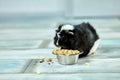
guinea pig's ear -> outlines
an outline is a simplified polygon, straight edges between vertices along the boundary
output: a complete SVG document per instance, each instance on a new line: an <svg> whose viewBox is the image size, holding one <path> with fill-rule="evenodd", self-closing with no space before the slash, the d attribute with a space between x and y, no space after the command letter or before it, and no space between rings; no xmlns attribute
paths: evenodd
<svg viewBox="0 0 120 80"><path fill-rule="evenodd" d="M58 29L62 29L60 28L65 24L59 24L58 27Z"/></svg>
<svg viewBox="0 0 120 80"><path fill-rule="evenodd" d="M58 24L57 27L56 32L58 32L62 29L60 28L65 24Z"/></svg>

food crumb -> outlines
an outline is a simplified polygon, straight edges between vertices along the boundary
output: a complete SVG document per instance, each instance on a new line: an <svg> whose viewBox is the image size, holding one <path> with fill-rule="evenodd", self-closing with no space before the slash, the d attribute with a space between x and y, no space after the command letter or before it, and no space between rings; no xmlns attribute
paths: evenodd
<svg viewBox="0 0 120 80"><path fill-rule="evenodd" d="M46 57L46 62L52 62L52 58L48 57L47 59Z"/></svg>
<svg viewBox="0 0 120 80"><path fill-rule="evenodd" d="M97 53L93 53L93 56L97 55L95 54Z"/></svg>
<svg viewBox="0 0 120 80"><path fill-rule="evenodd" d="M50 66L53 62L52 61L52 58L48 57L47 59L46 57L46 61Z"/></svg>
<svg viewBox="0 0 120 80"><path fill-rule="evenodd" d="M41 73L39 70L35 73L38 75L42 74Z"/></svg>
<svg viewBox="0 0 120 80"><path fill-rule="evenodd" d="M61 48L59 45L58 49L60 50Z"/></svg>
<svg viewBox="0 0 120 80"><path fill-rule="evenodd" d="M41 60L40 58L40 63L43 63L44 62L44 58L42 58Z"/></svg>
<svg viewBox="0 0 120 80"><path fill-rule="evenodd" d="M85 63L85 65L89 67L90 65L90 63Z"/></svg>

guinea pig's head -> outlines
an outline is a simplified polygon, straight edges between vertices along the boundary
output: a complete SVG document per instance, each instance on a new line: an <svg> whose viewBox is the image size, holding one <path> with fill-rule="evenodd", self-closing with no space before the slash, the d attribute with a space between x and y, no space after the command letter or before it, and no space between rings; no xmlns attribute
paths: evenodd
<svg viewBox="0 0 120 80"><path fill-rule="evenodd" d="M70 49L72 45L74 42L74 26L69 24L61 24L60 26L59 24L57 31L56 29L56 34L54 38L54 44L58 47L60 47L66 49Z"/></svg>

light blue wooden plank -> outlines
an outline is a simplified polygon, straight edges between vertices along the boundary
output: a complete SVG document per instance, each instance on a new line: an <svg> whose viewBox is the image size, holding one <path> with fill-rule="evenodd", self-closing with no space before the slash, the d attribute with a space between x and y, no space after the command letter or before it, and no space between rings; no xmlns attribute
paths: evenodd
<svg viewBox="0 0 120 80"><path fill-rule="evenodd" d="M0 22L0 30L7 30L10 29L10 30L14 29L12 30L17 29L25 29L23 30L27 29L25 30L32 29L39 29L50 28L55 26L56 22L52 21L53 22L44 22L44 23L39 21L38 19L37 21L25 22L4 22L6 23L2 22L4 23Z"/></svg>
<svg viewBox="0 0 120 80"><path fill-rule="evenodd" d="M1 24L5 24L8 23L8 25L13 24L17 24L15 23L20 24L24 24L29 23L29 24L33 23L31 24L36 23L43 23L41 24L46 23L51 23L51 20L53 22L57 22L61 21L66 22L71 22L76 23L74 22L79 23L84 21L88 22L89 20L89 22L100 23L109 23L109 24L114 22L115 24L115 22L118 23L119 23L119 19L117 18L98 18L94 19L90 18L79 18L75 19L75 18L68 19L61 17L63 18L58 17L54 18L49 17L47 18L45 17L44 19L40 17L36 17L38 18L34 17L33 18L27 17L21 18L17 17L19 18L13 18L11 21L11 18L4 18L6 19L1 18L0 21Z"/></svg>
<svg viewBox="0 0 120 80"><path fill-rule="evenodd" d="M120 39L116 39L112 40L113 39L109 40L101 40L101 42L100 42L102 46L109 46L107 47L112 46L116 46L114 47L119 46L120 46Z"/></svg>
<svg viewBox="0 0 120 80"><path fill-rule="evenodd" d="M42 42L42 40L3 40L1 41L0 42L0 49L29 49L38 48Z"/></svg>
<svg viewBox="0 0 120 80"><path fill-rule="evenodd" d="M99 72L104 73L104 72L107 73L105 72L109 73L107 72L112 73L116 73L116 72L120 73L120 66L119 61L120 63L120 58L116 59L118 58L114 59L87 59L83 58L85 59L79 59L78 63L74 65L63 65L59 64L57 60L55 59L53 59L53 61L54 63L50 65L46 62L40 63L38 60L38 62L35 66L35 70L34 68L33 72L41 71L43 73L82 73L80 72L86 73L84 72L88 73L86 72L90 73L94 72L101 73ZM86 65L86 63L90 64L91 65Z"/></svg>
<svg viewBox="0 0 120 80"><path fill-rule="evenodd" d="M29 50L0 50L0 59L40 59L42 57L56 57L51 53L53 49L31 49Z"/></svg>
<svg viewBox="0 0 120 80"><path fill-rule="evenodd" d="M1 74L0 77L1 80L119 80L120 78L120 73L84 73L70 74L44 74L36 75L35 73L33 74Z"/></svg>
<svg viewBox="0 0 120 80"><path fill-rule="evenodd" d="M47 39L53 39L54 34L53 36L54 32L55 34L55 30L53 28L50 28L46 29L10 29L0 30L0 40L26 40L24 39L28 40L32 40Z"/></svg>
<svg viewBox="0 0 120 80"><path fill-rule="evenodd" d="M29 66L30 60L25 60L13 59L7 60L9 59L5 60L0 60L0 74L3 73L19 73L24 72L27 66L28 64Z"/></svg>

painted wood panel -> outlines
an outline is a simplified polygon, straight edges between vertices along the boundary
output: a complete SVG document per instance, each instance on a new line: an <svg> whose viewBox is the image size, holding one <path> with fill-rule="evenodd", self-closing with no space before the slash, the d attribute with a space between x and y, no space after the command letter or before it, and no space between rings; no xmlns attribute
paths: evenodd
<svg viewBox="0 0 120 80"><path fill-rule="evenodd" d="M33 74L1 74L0 77L1 80L10 80L8 79L17 80L62 80L60 79L65 80L108 80L106 79L113 80L119 80L120 78L120 73L84 73L70 74L46 74L36 75L35 73Z"/></svg>
<svg viewBox="0 0 120 80"><path fill-rule="evenodd" d="M3 59L5 60L0 60L0 76L1 74L10 73L8 74L13 73L23 73L26 69L30 63L32 61L30 60L26 60L12 59ZM0 77L0 79L1 79L1 78Z"/></svg>

